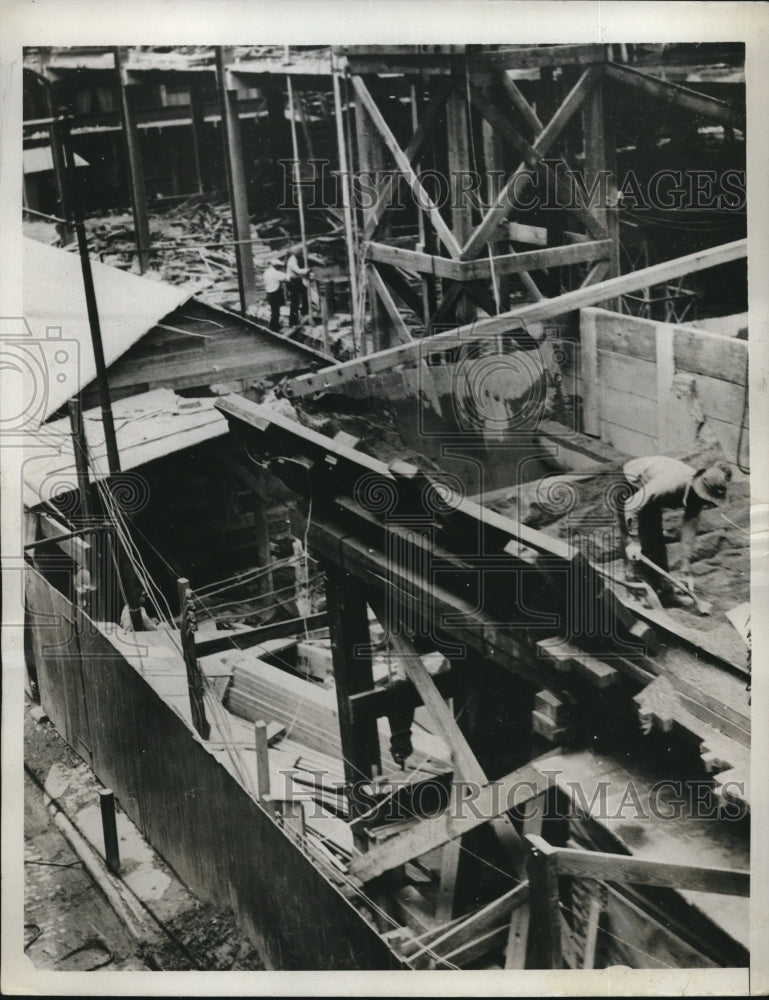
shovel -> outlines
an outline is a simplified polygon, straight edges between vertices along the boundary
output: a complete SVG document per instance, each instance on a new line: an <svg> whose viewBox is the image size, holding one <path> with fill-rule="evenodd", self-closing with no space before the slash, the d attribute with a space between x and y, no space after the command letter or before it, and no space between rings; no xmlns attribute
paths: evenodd
<svg viewBox="0 0 769 1000"><path fill-rule="evenodd" d="M675 589L689 597L693 600L697 612L702 616L709 616L712 610L712 606L711 602L701 600L696 595L689 587L682 583L645 556L641 554L637 557L639 562L641 562L671 584Z"/></svg>

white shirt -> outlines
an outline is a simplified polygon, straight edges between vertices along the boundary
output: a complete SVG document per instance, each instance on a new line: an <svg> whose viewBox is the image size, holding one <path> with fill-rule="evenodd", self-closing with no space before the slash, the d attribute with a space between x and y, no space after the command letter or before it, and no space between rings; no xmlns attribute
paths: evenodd
<svg viewBox="0 0 769 1000"><path fill-rule="evenodd" d="M286 281L286 274L278 270L274 265L270 264L264 272L263 277L264 288L267 293L273 293L279 289L281 282Z"/></svg>

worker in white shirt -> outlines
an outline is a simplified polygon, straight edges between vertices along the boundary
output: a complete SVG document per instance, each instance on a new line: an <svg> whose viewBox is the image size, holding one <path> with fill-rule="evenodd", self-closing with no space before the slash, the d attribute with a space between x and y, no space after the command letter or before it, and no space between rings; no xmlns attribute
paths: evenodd
<svg viewBox="0 0 769 1000"><path fill-rule="evenodd" d="M299 247L292 247L287 263L286 270L288 282L290 309L289 324L293 326L298 324L300 315L306 313L308 305L307 298L307 290L305 279L310 273L310 269L300 265L297 255Z"/></svg>
<svg viewBox="0 0 769 1000"><path fill-rule="evenodd" d="M280 331L280 309L284 302L283 284L287 279L286 273L279 269L280 259L273 259L268 265L263 274L263 282L270 309L270 329L274 332Z"/></svg>
<svg viewBox="0 0 769 1000"><path fill-rule="evenodd" d="M683 511L680 539L682 550L679 572L689 590L694 589L690 575L690 562L700 514L705 509L716 507L725 499L732 472L726 462L718 461L707 467L695 469L683 462L667 456L655 455L631 459L623 468L624 477L633 492L618 504L619 526L625 552L629 579L644 579L655 588L664 606L689 606L692 600L676 593L670 583L649 570L638 558L642 555L667 573L668 565L665 539L663 534L662 515L664 509L678 509Z"/></svg>

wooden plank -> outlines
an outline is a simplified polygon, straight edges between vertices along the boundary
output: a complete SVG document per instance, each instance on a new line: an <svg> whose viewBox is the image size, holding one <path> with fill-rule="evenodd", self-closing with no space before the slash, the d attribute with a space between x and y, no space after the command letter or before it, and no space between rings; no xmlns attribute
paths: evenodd
<svg viewBox="0 0 769 1000"><path fill-rule="evenodd" d="M84 538L74 537L58 543L58 548L81 567L89 568L91 545ZM38 512L38 521L41 535L47 539L54 539L61 535L69 534L57 522L42 512ZM48 546L48 551L52 551L52 546Z"/></svg>
<svg viewBox="0 0 769 1000"><path fill-rule="evenodd" d="M603 420L601 426L601 439L627 455L634 457L653 453L656 442L656 438L640 431L626 428Z"/></svg>
<svg viewBox="0 0 769 1000"><path fill-rule="evenodd" d="M554 848L538 836L529 834L525 837L529 845L527 864L530 888L530 916L532 945L532 959L530 967L537 969L560 969L563 962L561 939L561 918L558 879L558 870Z"/></svg>
<svg viewBox="0 0 769 1000"><path fill-rule="evenodd" d="M448 178L451 191L450 207L452 231L460 245L464 245L472 231L472 211L468 196L456 189L456 180L468 176L470 169L470 150L468 138L468 126L471 122L471 109L466 106L463 98L456 88L452 88L445 110L448 169Z"/></svg>
<svg viewBox="0 0 769 1000"><path fill-rule="evenodd" d="M595 208L596 217L607 229L612 248L608 260L608 267L601 269L600 277L591 273L589 283L609 277L616 277L620 272L619 214L617 206L616 167L616 138L612 120L605 112L604 83L603 78L598 85L592 89L585 99L582 110L585 157L583 167L586 189L590 192L598 180L599 203ZM618 308L618 302L608 302L608 308ZM604 187L605 201L600 198Z"/></svg>
<svg viewBox="0 0 769 1000"><path fill-rule="evenodd" d="M443 845L442 850L439 883L436 897L435 916L438 921L445 922L451 920L453 916L454 900L458 867L462 848L460 839L458 838Z"/></svg>
<svg viewBox="0 0 769 1000"><path fill-rule="evenodd" d="M258 645L271 639L299 635L324 628L327 624L327 617L325 611L310 616L286 620L242 631L227 631L216 637L196 641L196 651L198 658L221 652L225 652L234 648L243 650Z"/></svg>
<svg viewBox="0 0 769 1000"><path fill-rule="evenodd" d="M677 326L674 330L674 357L677 370L720 379L742 386L747 385L747 377L749 350L748 342L714 333Z"/></svg>
<svg viewBox="0 0 769 1000"><path fill-rule="evenodd" d="M580 319L580 374L582 390L582 432L596 437L600 435L600 412L601 384L599 380L596 316L588 311L584 311Z"/></svg>
<svg viewBox="0 0 769 1000"><path fill-rule="evenodd" d="M494 106L485 99L477 88L471 88L471 99L473 104L522 158L524 165L530 170L544 169L554 185L562 206L581 222L594 239L605 239L608 232L592 210L574 204L571 186L561 174L555 170L552 160L544 158L541 152L541 145L531 145L525 139ZM584 94L581 93L579 102L566 108L562 106L550 124L555 131L554 122L558 124L558 116L561 111L576 111ZM509 184L508 211L515 206L514 189L515 185L511 177ZM598 70L589 71L591 76L598 77ZM544 131L537 140L544 136Z"/></svg>
<svg viewBox="0 0 769 1000"><path fill-rule="evenodd" d="M410 249L378 243L368 243L365 251L371 259L418 272L458 281L466 281L491 278L492 264L487 257L460 262ZM604 258L610 251L612 243L608 240L593 240L583 243L495 256L493 260L493 269L497 275L517 273L530 270L544 270Z"/></svg>
<svg viewBox="0 0 769 1000"><path fill-rule="evenodd" d="M449 923L435 930L424 933L416 940L407 943L404 949L404 954L410 964L415 965L420 957L438 954L442 956L454 951L463 945L509 919L510 915L525 904L528 899L529 887L527 882L523 882L491 902L469 914L455 919Z"/></svg>
<svg viewBox="0 0 769 1000"><path fill-rule="evenodd" d="M450 749L455 769L463 780L475 783L479 786L485 786L488 782L486 776L470 746L455 719L453 713L444 699L412 643L393 629L395 625L383 604L375 602L375 611L383 627L392 651L403 667L405 673L418 692L437 730Z"/></svg>
<svg viewBox="0 0 769 1000"><path fill-rule="evenodd" d="M733 425L738 429L742 422L747 387L738 385L730 381L704 375L691 376L694 382L696 395L706 416ZM749 413L745 414L745 424L747 429L749 423Z"/></svg>
<svg viewBox="0 0 769 1000"><path fill-rule="evenodd" d="M376 721L372 716L356 719L349 695L373 688L373 679L367 606L364 594L356 583L327 573L326 580L327 612L331 637L337 702L346 780L352 784L368 779L381 769L379 739Z"/></svg>
<svg viewBox="0 0 769 1000"><path fill-rule="evenodd" d="M666 324L659 323L656 328L656 364L657 386L656 402L657 418L656 431L658 451L666 453L674 449L681 429L679 422L680 413L676 403L676 395L674 389L675 368L673 346L673 330Z"/></svg>
<svg viewBox="0 0 769 1000"><path fill-rule="evenodd" d="M352 76L351 80L355 90L396 162L397 167L405 177L419 204L426 206L426 211L440 240L453 258L458 259L461 254L461 249L455 237L444 221L439 210L427 193L404 151L402 150L363 81L359 76Z"/></svg>
<svg viewBox="0 0 769 1000"><path fill-rule="evenodd" d="M472 54L468 57L471 63L502 69L516 69L570 65L581 65L604 62L606 52L601 44L561 44L548 46L541 45L520 47L514 46Z"/></svg>
<svg viewBox="0 0 769 1000"><path fill-rule="evenodd" d="M387 840L383 845L371 848L366 854L353 858L350 865L350 873L364 882L441 846L451 840L460 837L493 818L499 816L514 805L520 807L543 791L547 783L532 761L491 784L483 783L467 808L449 810L436 817L422 820L411 829Z"/></svg>
<svg viewBox="0 0 769 1000"><path fill-rule="evenodd" d="M535 137L541 133L544 127L535 110L525 97L517 85L506 73L499 74L499 81L504 88L514 107L524 119Z"/></svg>
<svg viewBox="0 0 769 1000"><path fill-rule="evenodd" d="M655 441L657 433L657 402L640 396L610 392L603 395L601 417L607 424L633 431L641 430Z"/></svg>
<svg viewBox="0 0 769 1000"><path fill-rule="evenodd" d="M667 281L682 274L693 273L744 258L747 252L747 241L743 239L697 252L610 279L600 284L574 290L553 298L517 307L509 312L422 339L417 343L399 346L361 358L328 367L316 373L299 377L288 384L291 394L298 396L331 388L353 378L358 378L391 368L411 358L424 357L432 344L438 349L444 341L476 337L480 338L508 332L523 324L528 324L562 315L574 310L599 303L634 290Z"/></svg>
<svg viewBox="0 0 769 1000"><path fill-rule="evenodd" d="M401 247L397 247L375 242L371 242L365 245L366 254L373 260L414 271L452 280L462 280L463 272L458 262L447 258Z"/></svg>
<svg viewBox="0 0 769 1000"><path fill-rule="evenodd" d="M451 81L447 79L440 82L404 152L410 162L414 163L417 159L426 139L431 132L445 104L452 87ZM390 202L392 190L392 178L388 177L385 181L365 225L363 235L364 241L372 238Z"/></svg>
<svg viewBox="0 0 769 1000"><path fill-rule="evenodd" d="M493 256L493 269L497 275L517 273L534 270L542 270L601 259L607 256L611 249L611 240L591 240L585 243ZM459 280L489 279L491 275L492 263L487 257L474 260L463 261L459 265Z"/></svg>
<svg viewBox="0 0 769 1000"><path fill-rule="evenodd" d="M515 207L515 189L528 170L538 169L544 157L561 135L587 95L600 79L601 71L592 67L584 73L545 128L541 130L532 146L511 126L507 120L476 87L471 87L471 100L493 128L514 148L524 161L511 176L499 192L493 204L462 249L462 259L470 259L478 255L499 225ZM600 239L602 235L600 226L591 231L594 237Z"/></svg>
<svg viewBox="0 0 769 1000"><path fill-rule="evenodd" d="M559 874L646 885L663 886L681 891L687 890L747 897L750 893L750 875L749 871L701 866L682 865L631 856L579 850L572 848L551 848L556 859Z"/></svg>
<svg viewBox="0 0 769 1000"><path fill-rule="evenodd" d="M369 276L373 287L384 307L393 325L396 340L401 344L411 342L413 339L397 306L385 282L375 267L371 266L369 270Z"/></svg>
<svg viewBox="0 0 769 1000"><path fill-rule="evenodd" d="M607 390L615 390L621 393L628 393L657 402L657 370L653 363L613 352L598 349L598 366L600 383Z"/></svg>
<svg viewBox="0 0 769 1000"><path fill-rule="evenodd" d="M674 106L723 125L728 128L744 128L744 113L717 99L674 83L658 79L629 66L615 63L606 63L607 76L611 79L642 92L653 99Z"/></svg>

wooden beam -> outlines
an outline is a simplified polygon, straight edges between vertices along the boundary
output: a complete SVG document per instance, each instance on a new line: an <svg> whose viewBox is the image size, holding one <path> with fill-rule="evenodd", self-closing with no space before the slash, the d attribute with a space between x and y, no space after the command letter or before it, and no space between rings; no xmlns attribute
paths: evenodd
<svg viewBox="0 0 769 1000"><path fill-rule="evenodd" d="M529 854L527 862L530 890L530 934L532 941L532 960L529 967L536 969L561 969L563 964L561 940L561 919L557 864L555 858L555 849L540 837L528 834L526 838L529 844Z"/></svg>
<svg viewBox="0 0 769 1000"><path fill-rule="evenodd" d="M450 203L452 231L460 245L464 245L472 231L472 209L466 194L459 190L456 181L468 175L470 170L470 152L468 131L470 124L471 109L456 88L452 88L446 107L446 126L448 177L451 196Z"/></svg>
<svg viewBox="0 0 769 1000"><path fill-rule="evenodd" d="M345 579L333 572L326 572L327 613L330 631L341 740L346 781L351 785L372 778L381 768L378 731L375 717L356 718L350 698L352 694L373 688L373 677L366 601L359 584L351 579Z"/></svg>
<svg viewBox="0 0 769 1000"><path fill-rule="evenodd" d="M529 896L529 886L527 882L523 882L482 907L467 915L456 918L440 928L424 933L417 939L406 943L404 947L404 955L413 967L426 968L431 957L448 955L494 928L505 923L515 911L524 906Z"/></svg>
<svg viewBox="0 0 769 1000"><path fill-rule="evenodd" d="M410 333L385 281L373 265L369 272L371 283L375 292L382 303L392 323L396 339L402 344L412 342L413 338Z"/></svg>
<svg viewBox="0 0 769 1000"><path fill-rule="evenodd" d="M427 853L495 818L514 806L520 807L543 791L546 782L534 761L517 769L510 774L489 784L485 782L473 791L479 793L468 801L467 809L458 804L437 817L421 820L406 832L388 839L380 846L372 847L366 854L352 858L349 873L365 882L412 859Z"/></svg>
<svg viewBox="0 0 769 1000"><path fill-rule="evenodd" d="M114 63L118 84L122 127L126 152L134 228L134 236L140 272L145 273L149 266L150 231L148 218L144 177L139 135L134 112L129 96L129 89L124 63L124 54L118 46L113 49Z"/></svg>
<svg viewBox="0 0 769 1000"><path fill-rule="evenodd" d="M608 257L608 268L602 269L600 279L590 274L590 281L602 280L606 277L616 277L620 272L620 248L619 215L616 180L616 138L613 123L607 111L604 95L604 80L586 96L582 110L584 143L584 172L586 188L589 192L597 181L599 196L599 201L594 210L597 217L606 228L611 242L611 251ZM608 302L607 307L616 310L620 307L617 301Z"/></svg>
<svg viewBox="0 0 769 1000"><path fill-rule="evenodd" d="M684 865L616 854L580 850L573 848L557 848L547 845L557 864L558 874L609 881L615 881L646 885L661 886L681 891L688 890L746 897L750 895L750 875L749 871L702 866ZM540 837L529 836L528 841L542 851L544 842Z"/></svg>
<svg viewBox="0 0 769 1000"><path fill-rule="evenodd" d="M91 544L80 537L67 537L67 533L62 531L62 526L42 512L38 512L38 521L41 533L44 538L54 540L61 535L65 535L64 540L58 543L58 547L77 564L85 568L89 568L91 561L90 555L91 551Z"/></svg>
<svg viewBox="0 0 769 1000"><path fill-rule="evenodd" d="M404 152L410 163L414 163L417 159L425 142L441 112L452 89L450 78L440 82ZM375 233L391 199L393 179L388 176L384 183L366 223L363 235L364 240L371 239Z"/></svg>
<svg viewBox="0 0 769 1000"><path fill-rule="evenodd" d="M548 124L538 135L533 145L529 144L477 87L470 87L471 101L486 119L516 151L524 161L510 177L487 214L462 249L462 259L473 258L482 249L498 226L515 206L514 189L521 179L528 176L528 171L539 169L546 153L557 140L586 97L599 81L602 71L598 68L591 68L582 75ZM590 214L578 209L576 213L594 238L603 238L602 226ZM562 179L557 185L559 191L566 191L569 187ZM565 206L571 201L570 196L565 199Z"/></svg>
<svg viewBox="0 0 769 1000"><path fill-rule="evenodd" d="M257 303L256 284L252 249L245 174L243 159L238 106L238 92L229 88L225 64L226 58L222 46L217 46L216 51L217 74L220 92L222 131L228 187L234 236L238 243L235 248L241 312L245 315L249 307Z"/></svg>
<svg viewBox="0 0 769 1000"><path fill-rule="evenodd" d="M415 291L396 267L382 263L377 269L388 285L392 293L398 297L406 308L411 310L418 318L422 319L422 299L419 293Z"/></svg>
<svg viewBox="0 0 769 1000"><path fill-rule="evenodd" d="M730 128L744 128L744 113L738 111L725 102L674 83L658 79L629 66L615 63L606 63L606 72L609 78L640 91L654 99L704 117Z"/></svg>
<svg viewBox="0 0 769 1000"><path fill-rule="evenodd" d="M412 271L431 274L456 281L465 281L490 279L492 265L488 258L457 261L400 247L394 247L379 243L368 243L366 252L370 258ZM517 253L499 255L493 258L493 266L496 273L501 275L533 270L540 270L607 258L611 252L612 240L605 239Z"/></svg>
<svg viewBox="0 0 769 1000"><path fill-rule="evenodd" d="M327 617L325 611L303 618L295 618L272 623L243 631L228 631L215 638L198 641L195 648L198 658L221 652L225 652L234 649L247 649L273 639L300 635L323 628L327 625Z"/></svg>
<svg viewBox="0 0 769 1000"><path fill-rule="evenodd" d="M525 324L534 323L602 302L614 297L668 281L683 274L693 273L744 258L747 254L747 239L741 239L670 260L593 285L574 290L553 298L520 306L506 313L447 331L408 345L398 346L361 359L341 363L311 374L301 376L289 383L291 393L296 396L322 391L342 384L349 379L384 371L409 359L424 356L433 344L437 351L446 340L480 338L510 332Z"/></svg>
<svg viewBox="0 0 769 1000"><path fill-rule="evenodd" d="M408 182L419 204L424 205L437 235L452 257L458 259L461 253L461 249L456 239L441 215L439 210L427 193L404 151L401 148L364 82L359 76L352 76L352 83L357 94L395 160L397 166Z"/></svg>
<svg viewBox="0 0 769 1000"><path fill-rule="evenodd" d="M535 110L525 97L516 84L510 78L506 73L500 74L500 81L512 103L514 107L524 119L535 137L543 131L544 127Z"/></svg>
<svg viewBox="0 0 769 1000"><path fill-rule="evenodd" d="M582 65L603 62L605 58L604 46L597 44L560 44L562 45L511 46L483 52L470 54L468 58L472 66L479 65L502 69L517 69L541 67L552 67L566 65Z"/></svg>

